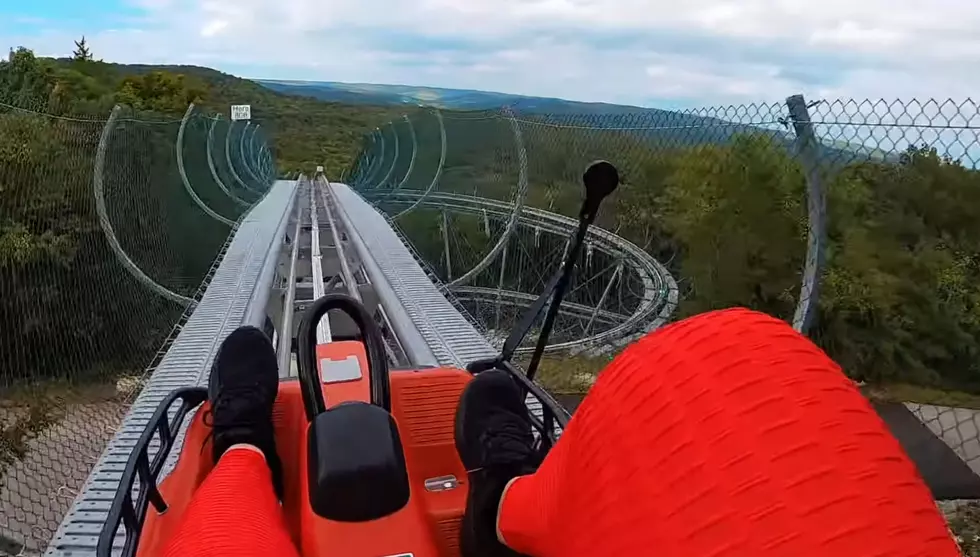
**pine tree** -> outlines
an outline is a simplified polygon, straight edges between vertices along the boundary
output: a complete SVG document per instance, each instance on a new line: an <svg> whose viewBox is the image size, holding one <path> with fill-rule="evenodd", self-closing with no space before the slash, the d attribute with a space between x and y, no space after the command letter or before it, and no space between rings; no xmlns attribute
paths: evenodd
<svg viewBox="0 0 980 557"><path fill-rule="evenodd" d="M91 61L93 57L87 45L86 39L83 35L80 41L74 41L77 48L73 53L73 59L80 61Z"/></svg>

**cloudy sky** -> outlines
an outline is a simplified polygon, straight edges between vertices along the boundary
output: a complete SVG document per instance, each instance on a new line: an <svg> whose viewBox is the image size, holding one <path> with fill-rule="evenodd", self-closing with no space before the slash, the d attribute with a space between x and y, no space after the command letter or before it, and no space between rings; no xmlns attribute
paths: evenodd
<svg viewBox="0 0 980 557"><path fill-rule="evenodd" d="M73 39L85 33L96 56L108 61L205 65L247 77L405 84L465 88L655 106L694 106L779 100L798 92L810 98L966 98L980 91L980 4L963 0L623 0L88 0L37 0L18 2L0 0L0 46L28 46L43 55L69 55Z"/></svg>

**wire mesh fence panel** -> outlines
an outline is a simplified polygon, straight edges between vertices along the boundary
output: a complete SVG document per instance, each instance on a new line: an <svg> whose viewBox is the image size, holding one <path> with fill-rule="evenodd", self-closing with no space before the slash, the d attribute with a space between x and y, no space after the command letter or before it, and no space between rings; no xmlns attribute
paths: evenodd
<svg viewBox="0 0 980 557"><path fill-rule="evenodd" d="M980 472L980 435L977 416L980 368L977 357L979 333L977 317L980 270L980 232L976 220L980 206L980 173L976 170L980 124L977 105L971 101L876 101L826 100L808 108L820 149L816 178L825 183L827 216L827 255L821 287L819 313L811 334L854 378L867 382L869 392L882 399L911 401L907 406L933 433L941 438L976 472Z"/></svg>
<svg viewBox="0 0 980 557"><path fill-rule="evenodd" d="M259 192L247 186L236 165L235 161L240 159L240 152L238 148L242 126L222 118L215 120L213 131L210 135L210 152L213 164L222 184L229 190L232 195L251 204L258 200L260 196Z"/></svg>
<svg viewBox="0 0 980 557"><path fill-rule="evenodd" d="M384 190L390 188L390 181L392 172L400 151L400 139L393 122L389 123L377 129L372 137L375 149L371 160L362 177L362 183L371 190Z"/></svg>
<svg viewBox="0 0 980 557"><path fill-rule="evenodd" d="M418 141L415 127L410 118L406 114L402 119L394 120L391 124L395 135L398 139L400 148L398 155L395 159L387 183L380 187L389 191L397 191L407 184L406 178L410 177L414 170L418 152Z"/></svg>
<svg viewBox="0 0 980 557"><path fill-rule="evenodd" d="M212 179L223 191L227 190L229 196L240 204L250 205L255 199L254 194L244 191L241 185L236 182L229 169L227 159L225 155L225 143L229 127L229 121L218 116L210 122L207 139L207 149L205 153Z"/></svg>
<svg viewBox="0 0 980 557"><path fill-rule="evenodd" d="M180 134L181 119L118 108L101 116L67 118L1 105L0 110L0 420L0 553L33 554L43 551L138 392L149 367L187 313L218 254L245 208L235 203L216 185L207 160L207 149L214 146L209 116L198 114ZM247 162L234 156L234 164L249 164L256 173L265 164L264 188L274 171L261 157L258 144ZM213 204L229 222L223 222L205 211L199 202ZM184 184L176 153L184 154Z"/></svg>
<svg viewBox="0 0 980 557"><path fill-rule="evenodd" d="M219 182L212 173L208 163L209 131L216 120L194 108L186 119L182 144L180 145L184 168L182 179L186 179L186 185L201 200L202 210L209 210L226 219L237 221L249 206L248 202L233 195L224 182Z"/></svg>
<svg viewBox="0 0 980 557"><path fill-rule="evenodd" d="M421 195L427 195L437 190L445 163L445 153L443 149L445 134L445 128L441 113L435 110L425 110L407 114L411 127L405 126L399 127L400 160L408 163L403 167L396 167L392 177L393 185L379 188L367 185L374 194L377 202L385 202L391 207L393 215L398 215L417 203ZM360 175L360 180L367 180L370 162L365 161L359 168L363 169ZM380 157L380 143L373 147Z"/></svg>
<svg viewBox="0 0 980 557"><path fill-rule="evenodd" d="M980 471L980 435L975 408L980 408L978 301L980 297L980 185L977 105L971 101L813 101L795 95L786 102L672 111L645 109L577 113L441 111L448 140L443 173L424 203L366 196L397 220L405 236L475 323L497 342L556 271L582 199L581 174L588 163L606 158L620 168L621 187L605 204L577 264L577 273L549 345L558 354L557 375L580 368L593 377L607 356L641 334L674 319L724 307L747 306L785 319L820 345L877 400L899 401L976 471ZM418 133L418 154L438 152L434 134ZM359 165L379 159L378 138L366 142ZM516 122L524 155L515 148L508 122ZM488 264L482 258L506 235L506 243ZM558 382L557 388L587 389L587 381ZM452 281L479 265L479 272L463 284ZM507 224L515 214L520 226L510 232ZM577 363L601 354L597 365Z"/></svg>
<svg viewBox="0 0 980 557"><path fill-rule="evenodd" d="M174 293L186 297L193 296L231 230L229 225L205 213L183 186L175 154L180 121L152 123L122 117L111 131L105 159L104 188L109 218L124 253L153 280ZM126 168L125 174L114 172L113 168Z"/></svg>
<svg viewBox="0 0 980 557"><path fill-rule="evenodd" d="M103 266L111 257L94 216L91 180L95 152L104 122L68 120L5 108L0 113L0 258L0 455L0 550L17 550L33 541L36 550L53 532L87 470L121 412L111 377L114 368L128 357L126 339L112 339L107 335L120 324L111 307L104 310L101 301L119 303L136 291L107 279ZM73 379L80 378L93 391L77 394Z"/></svg>
<svg viewBox="0 0 980 557"><path fill-rule="evenodd" d="M447 138L447 157L439 187L440 191L511 202L516 199L521 186L518 176L519 163L516 129L511 120L498 112L453 113L447 112L443 114Z"/></svg>

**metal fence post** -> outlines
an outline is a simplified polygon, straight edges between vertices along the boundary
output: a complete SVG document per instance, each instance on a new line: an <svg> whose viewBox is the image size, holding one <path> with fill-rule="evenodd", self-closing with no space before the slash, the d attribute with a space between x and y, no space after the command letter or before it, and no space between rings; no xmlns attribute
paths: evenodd
<svg viewBox="0 0 980 557"><path fill-rule="evenodd" d="M807 103L802 95L795 95L787 98L786 102L796 137L796 153L803 168L807 186L808 233L806 260L801 288L792 324L798 332L806 333L812 325L816 315L821 275L825 260L824 252L826 239L826 198L819 166L820 149L809 114Z"/></svg>

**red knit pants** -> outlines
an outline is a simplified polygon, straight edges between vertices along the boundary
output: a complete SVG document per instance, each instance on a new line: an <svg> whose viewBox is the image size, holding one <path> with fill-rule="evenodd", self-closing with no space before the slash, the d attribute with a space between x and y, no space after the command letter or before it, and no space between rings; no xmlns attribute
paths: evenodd
<svg viewBox="0 0 980 557"><path fill-rule="evenodd" d="M499 520L501 535L512 548L535 557L656 555L702 557L956 557L960 554L915 467L867 401L824 353L780 320L738 309L705 314L665 327L630 346L605 369L537 473L515 480L503 499ZM262 456L248 450L227 453L196 494L166 555L175 557L295 555Z"/></svg>
<svg viewBox="0 0 980 557"><path fill-rule="evenodd" d="M195 493L182 518L176 533L164 552L164 557L299 557L285 524L283 515L273 488L270 470L260 452L244 449L233 449L226 452Z"/></svg>

